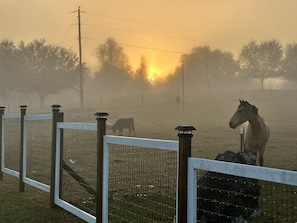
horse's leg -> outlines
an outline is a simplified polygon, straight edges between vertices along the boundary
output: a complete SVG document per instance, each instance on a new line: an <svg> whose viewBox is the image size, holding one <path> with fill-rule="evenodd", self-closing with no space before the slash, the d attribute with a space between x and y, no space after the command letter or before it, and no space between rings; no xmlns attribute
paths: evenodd
<svg viewBox="0 0 297 223"><path fill-rule="evenodd" d="M263 156L265 148L265 146L263 147L259 150L259 160L260 166L263 166L264 160Z"/></svg>
<svg viewBox="0 0 297 223"><path fill-rule="evenodd" d="M131 127L127 128L129 129L129 136L131 136Z"/></svg>
<svg viewBox="0 0 297 223"><path fill-rule="evenodd" d="M120 128L119 131L119 136L122 136L122 131L124 130Z"/></svg>

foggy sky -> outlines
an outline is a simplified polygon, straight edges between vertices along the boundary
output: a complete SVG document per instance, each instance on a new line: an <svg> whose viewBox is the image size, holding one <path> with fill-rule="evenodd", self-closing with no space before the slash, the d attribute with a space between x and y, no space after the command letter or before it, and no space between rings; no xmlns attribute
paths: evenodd
<svg viewBox="0 0 297 223"><path fill-rule="evenodd" d="M152 0L148 1L130 0L121 0L103 1L93 0L83 1L75 0L52 1L40 0L16 1L2 0L0 11L0 39L7 38L17 43L21 40L29 42L37 38L45 38L47 42L61 45L78 52L77 10L79 5L81 9L83 61L92 66L96 66L94 50L98 45L104 43L108 37L114 38L123 48L129 59L131 65L135 68L138 64L142 55L146 56L151 72L162 73L166 74L172 71L180 62L181 53L189 53L194 46L210 45L212 49L217 48L227 51L232 51L237 56L242 46L253 40L265 41L274 39L278 40L284 45L295 42L297 38L297 30L294 25L297 20L296 8L297 1L293 0L225 0L220 1L210 0Z"/></svg>

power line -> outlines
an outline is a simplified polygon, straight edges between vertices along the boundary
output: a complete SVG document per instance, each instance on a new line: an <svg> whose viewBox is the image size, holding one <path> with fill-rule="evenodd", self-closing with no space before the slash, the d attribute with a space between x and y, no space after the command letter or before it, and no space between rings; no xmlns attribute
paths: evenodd
<svg viewBox="0 0 297 223"><path fill-rule="evenodd" d="M87 24L82 24L84 25L92 27L96 27L106 29L118 31L122 32L126 32L135 34L151 36L173 39L188 41L195 42L205 42L210 43L207 41L201 41L190 39L176 37L170 36L166 36L155 34L153 34L142 32L130 30L121 29L95 25ZM105 15L96 14L92 13L86 13L86 14L109 18L114 19L137 23L145 24L150 25L161 27L171 28L172 29L185 30L193 32L207 33L201 31L172 26L162 25L139 21L123 18ZM71 25L62 26L46 29L28 32L26 32L15 34L9 34L8 36L22 35L27 34L47 31L68 27L68 28L59 44L70 41L73 41L73 39L66 41L64 41L69 32L74 25L77 19L78 18L75 18ZM124 43L119 43L119 45L127 46L132 47L144 49L157 51L178 54L182 54L185 52L179 52L181 51L163 49L132 44ZM6 21L22 19L28 19L45 17L62 15L72 13L78 11L72 11L74 12L56 13L41 15L23 17L4 19L0 20L1 21ZM85 37L81 37L81 38L95 41L104 42L106 41ZM209 33L207 34L219 34L217 33ZM83 13L82 10L81 13Z"/></svg>
<svg viewBox="0 0 297 223"><path fill-rule="evenodd" d="M120 43L116 42L120 45L122 45L132 47L146 49L151 50L164 52L171 53L179 54L183 54L184 52L177 51L171 50L162 49L150 47L143 46L131 44L124 43ZM100 42L106 42L106 40L100 40L92 38L85 37L81 37L84 39Z"/></svg>
<svg viewBox="0 0 297 223"><path fill-rule="evenodd" d="M12 21L17 20L32 19L46 17L50 17L54 16L61 15L69 14L71 12L65 12L61 13L56 13L41 15L30 16L22 17L8 18L4 19L0 19L0 22Z"/></svg>
<svg viewBox="0 0 297 223"><path fill-rule="evenodd" d="M51 28L39 30L27 32L18 33L10 34L5 34L5 36L13 36L27 34L42 32L53 30L59 29L67 27L69 27L69 25L65 25L63 26L53 27ZM4 36L4 34L0 34L0 36Z"/></svg>
<svg viewBox="0 0 297 223"><path fill-rule="evenodd" d="M124 21L136 23L145 24L160 27L172 29L184 31L200 33L215 35L222 35L231 37L236 38L240 38L251 39L251 37L241 36L236 36L232 34L220 33L213 32L209 32L198 30L181 27L172 26L159 24L151 23L147 22L128 19L120 17L106 15L93 13L87 13L87 14L96 16L100 17L104 17L112 19Z"/></svg>
<svg viewBox="0 0 297 223"><path fill-rule="evenodd" d="M89 24L85 24L83 25L94 27L105 29L117 31L131 33L143 35L150 36L160 37L165 38L171 39L182 40L192 42L205 42L210 43L206 41L202 41L191 39L183 38L168 36L153 34L141 32L129 30L120 29L116 28L112 28L104 26L93 25Z"/></svg>
<svg viewBox="0 0 297 223"><path fill-rule="evenodd" d="M70 30L73 26L77 20L76 16L75 18L72 24L71 24L66 32L63 37L61 41L59 42L63 42L66 36L69 32Z"/></svg>

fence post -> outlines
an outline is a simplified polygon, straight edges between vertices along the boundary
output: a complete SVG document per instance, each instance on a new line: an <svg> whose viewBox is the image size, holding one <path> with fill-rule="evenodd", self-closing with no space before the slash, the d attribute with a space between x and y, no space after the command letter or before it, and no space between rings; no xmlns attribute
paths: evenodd
<svg viewBox="0 0 297 223"><path fill-rule="evenodd" d="M178 130L179 144L179 153L178 186L178 213L177 222L180 223L186 223L187 221L187 194L188 190L187 189L188 161L188 157L191 157L191 138L193 137L192 132L193 130L197 130L192 126L179 126L174 130Z"/></svg>
<svg viewBox="0 0 297 223"><path fill-rule="evenodd" d="M240 149L242 152L243 148L243 138L244 140L243 134L244 132L242 131L244 131L242 126L240 126Z"/></svg>
<svg viewBox="0 0 297 223"><path fill-rule="evenodd" d="M52 105L52 142L51 161L51 169L50 188L50 202L49 204L50 208L54 208L55 207L54 200L55 182L55 168L56 150L56 140L57 126L57 122L59 122L60 115L59 112L60 105Z"/></svg>
<svg viewBox="0 0 297 223"><path fill-rule="evenodd" d="M59 195L62 196L63 190L63 164L64 144L63 145L64 141L64 136L63 129L61 129L60 138L60 168L61 166L60 171L60 185L59 189L60 187ZM59 115L58 122L63 122L64 120L64 114L63 112L59 112Z"/></svg>
<svg viewBox="0 0 297 223"><path fill-rule="evenodd" d="M97 119L97 187L96 208L96 223L102 222L103 212L102 214L103 200L102 192L103 186L103 181L102 183L103 175L103 137L106 133L106 122L108 114L109 113L103 112L97 112L95 115L97 116L96 121Z"/></svg>
<svg viewBox="0 0 297 223"><path fill-rule="evenodd" d="M20 122L21 120L20 129L21 129L20 132L20 155L19 178L19 192L24 192L25 187L25 183L23 181L23 153L24 135L24 117L26 114L26 110L27 106L25 105L20 105L21 115Z"/></svg>
<svg viewBox="0 0 297 223"><path fill-rule="evenodd" d="M3 181L3 174L1 166L2 168L2 150L3 150L2 146L2 142L3 138L2 140L3 130L4 132L3 128L2 117L4 114L5 107L1 106L0 107L0 181Z"/></svg>

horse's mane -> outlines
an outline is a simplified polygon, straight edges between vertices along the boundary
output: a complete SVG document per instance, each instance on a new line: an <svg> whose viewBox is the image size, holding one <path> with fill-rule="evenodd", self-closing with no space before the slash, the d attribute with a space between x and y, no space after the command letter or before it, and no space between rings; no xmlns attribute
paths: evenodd
<svg viewBox="0 0 297 223"><path fill-rule="evenodd" d="M257 114L258 114L258 108L254 105L253 105L248 102L243 100L238 100L240 101L240 105L247 106L251 107L253 111Z"/></svg>

